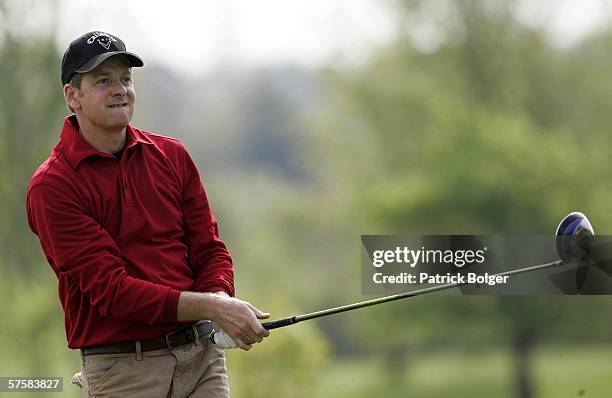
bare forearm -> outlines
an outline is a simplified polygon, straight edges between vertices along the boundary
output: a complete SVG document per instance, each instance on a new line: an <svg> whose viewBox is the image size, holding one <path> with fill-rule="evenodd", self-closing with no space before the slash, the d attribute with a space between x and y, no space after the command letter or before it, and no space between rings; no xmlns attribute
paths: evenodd
<svg viewBox="0 0 612 398"><path fill-rule="evenodd" d="M220 301L224 298L218 293L181 292L178 302L177 311L177 320L180 321L209 319L207 320L216 320L218 316L218 309L220 306Z"/></svg>

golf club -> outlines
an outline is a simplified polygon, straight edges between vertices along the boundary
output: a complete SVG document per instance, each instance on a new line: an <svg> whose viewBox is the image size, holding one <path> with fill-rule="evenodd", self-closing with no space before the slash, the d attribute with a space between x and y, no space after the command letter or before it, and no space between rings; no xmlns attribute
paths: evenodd
<svg viewBox="0 0 612 398"><path fill-rule="evenodd" d="M594 231L587 217L581 212L572 212L563 218L556 229L556 245L557 253L560 259L547 263L520 268L490 275L493 277L498 276L508 276L541 270L565 264L573 259L580 258L589 251L594 238ZM262 323L263 327L268 330L284 327L304 321L385 303L466 285L467 281L458 283L451 283L429 287L412 291L332 308L301 315L293 316ZM238 347L235 342L224 330L218 330L211 333L210 340L219 347L225 349Z"/></svg>

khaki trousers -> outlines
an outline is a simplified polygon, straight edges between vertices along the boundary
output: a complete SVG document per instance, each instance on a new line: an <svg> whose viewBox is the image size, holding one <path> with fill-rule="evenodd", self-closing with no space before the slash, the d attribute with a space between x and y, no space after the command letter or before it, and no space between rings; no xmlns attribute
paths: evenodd
<svg viewBox="0 0 612 398"><path fill-rule="evenodd" d="M200 339L197 345L193 343L170 350L166 349L144 352L139 355L135 353L89 355L82 357L81 367L84 397L128 397L167 398L192 397L229 398L229 392L224 351L213 344L210 344L208 339Z"/></svg>

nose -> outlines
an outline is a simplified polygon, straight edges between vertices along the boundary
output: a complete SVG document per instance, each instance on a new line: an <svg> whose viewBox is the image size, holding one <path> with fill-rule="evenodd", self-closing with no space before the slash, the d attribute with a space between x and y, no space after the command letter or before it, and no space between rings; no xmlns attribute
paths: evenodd
<svg viewBox="0 0 612 398"><path fill-rule="evenodd" d="M119 81L112 83L112 87L111 94L114 96L122 96L126 94L127 92L127 88Z"/></svg>

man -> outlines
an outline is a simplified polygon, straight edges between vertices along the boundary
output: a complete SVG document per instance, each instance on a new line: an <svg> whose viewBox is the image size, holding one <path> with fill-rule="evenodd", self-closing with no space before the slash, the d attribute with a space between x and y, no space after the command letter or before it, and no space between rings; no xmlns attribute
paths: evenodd
<svg viewBox="0 0 612 398"><path fill-rule="evenodd" d="M31 179L27 196L28 221L59 281L59 295L65 314L65 326L69 348L81 349L84 396L177 397L227 397L228 391L224 352L209 341L213 322L228 333L240 348L247 350L269 334L257 320L269 317L245 301L234 298L233 264L230 255L218 235L217 224L211 212L197 169L182 143L177 140L138 130L130 125L136 99L130 68L143 66L143 60L128 51L120 38L102 32L90 32L74 40L64 54L61 70L64 98L73 114L65 119L58 144Z"/></svg>

